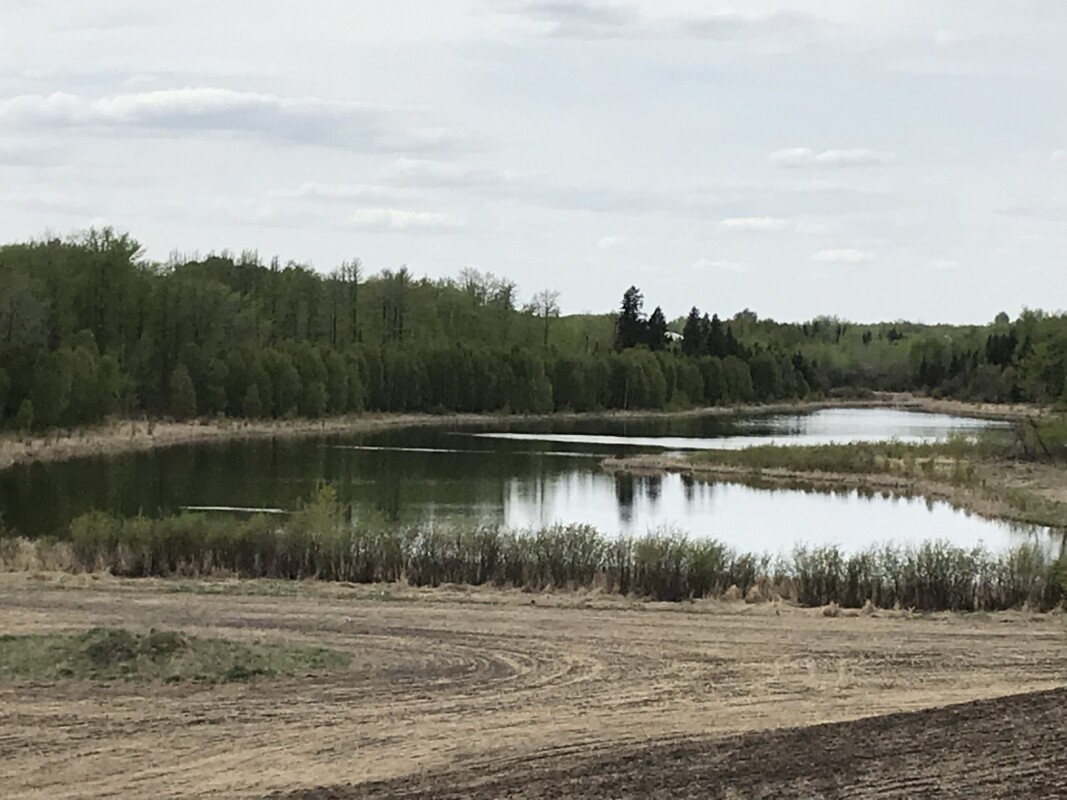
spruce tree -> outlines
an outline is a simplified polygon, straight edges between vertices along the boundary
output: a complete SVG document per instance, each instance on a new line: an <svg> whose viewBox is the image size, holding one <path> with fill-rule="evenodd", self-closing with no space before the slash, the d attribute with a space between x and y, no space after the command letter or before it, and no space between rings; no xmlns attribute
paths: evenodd
<svg viewBox="0 0 1067 800"><path fill-rule="evenodd" d="M694 306L689 313L684 327L681 348L683 353L688 356L697 356L703 353L705 349L705 333L701 321L700 310Z"/></svg>
<svg viewBox="0 0 1067 800"><path fill-rule="evenodd" d="M631 286L624 294L620 313L617 319L615 335L615 350L621 351L634 347L646 341L646 323L642 317L643 296L635 286Z"/></svg>
<svg viewBox="0 0 1067 800"><path fill-rule="evenodd" d="M649 318L645 328L646 338L646 342L649 348L654 351L662 350L666 346L667 340L667 323L663 311L658 305Z"/></svg>
<svg viewBox="0 0 1067 800"><path fill-rule="evenodd" d="M731 354L728 349L723 325L717 314L711 318L708 328L708 337L707 342L708 354L721 359Z"/></svg>

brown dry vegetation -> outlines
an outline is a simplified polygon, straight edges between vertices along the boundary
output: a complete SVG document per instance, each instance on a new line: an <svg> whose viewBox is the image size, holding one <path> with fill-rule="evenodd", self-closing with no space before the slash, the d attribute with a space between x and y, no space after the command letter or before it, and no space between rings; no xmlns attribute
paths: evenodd
<svg viewBox="0 0 1067 800"><path fill-rule="evenodd" d="M1061 615L914 615L890 612L825 614L766 603L654 604L591 593L532 594L514 591L257 581L120 580L112 577L40 573L0 575L0 634L45 633L120 625L133 631L165 626L199 636L329 647L352 656L349 667L330 674L215 687L69 682L0 686L0 782L6 797L250 797L297 792L307 797L412 796L614 797L619 796L894 796L910 796L937 788L941 768L964 772L973 745L984 766L965 773L979 789L1001 772L1022 792L1039 785L1027 758L1064 753L1063 698L1026 700L811 730L778 730L923 709L1062 686L1067 653ZM938 762L940 746L952 761Z"/></svg>
<svg viewBox="0 0 1067 800"><path fill-rule="evenodd" d="M0 433L0 469L23 463L67 460L80 457L116 454L178 445L242 439L373 432L381 429L435 425L471 425L534 419L538 417L483 414L375 414L321 419L272 420L205 420L189 422L134 420L117 420L103 425L71 431L53 431L47 434L26 435L9 432ZM717 407L678 412L614 412L551 415L556 419L650 418L680 416L725 415L740 413L783 413L831 408L885 407L997 419L1016 419L1041 414L1041 408L1027 405L970 404L957 401L915 397L909 394L881 394L870 400L802 402L759 406Z"/></svg>

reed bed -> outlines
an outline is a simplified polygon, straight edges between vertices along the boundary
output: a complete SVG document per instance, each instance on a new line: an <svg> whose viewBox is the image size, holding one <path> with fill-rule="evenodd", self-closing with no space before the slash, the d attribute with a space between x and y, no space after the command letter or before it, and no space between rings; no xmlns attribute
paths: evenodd
<svg viewBox="0 0 1067 800"><path fill-rule="evenodd" d="M755 470L777 470L850 474L892 474L911 477L932 477L950 467L952 482L967 483L975 478L973 470L966 467L975 462L1000 457L1008 457L1012 452L1012 444L1005 431L996 429L971 435L956 434L943 441L924 443L892 441L810 445L764 445L732 450L709 450L691 454L689 458L693 463L745 468Z"/></svg>
<svg viewBox="0 0 1067 800"><path fill-rule="evenodd" d="M418 587L447 584L488 585L536 591L590 589L667 601L734 596L753 601L776 599L812 606L904 608L925 611L993 611L1026 607L1046 611L1062 603L1066 563L1035 542L1002 552L932 541L916 546L887 545L853 553L838 547L797 547L791 554L776 556L738 552L717 541L661 530L638 537L611 537L584 525L559 525L536 530L511 530L492 525L447 527L386 525L347 520L329 492L282 522L277 517L253 516L244 520L192 513L163 519L115 518L96 512L76 519L66 542L10 540L0 550L0 568L26 568L28 548L60 569L89 572L106 571L125 577L230 575L249 578L306 579L360 583L405 581Z"/></svg>

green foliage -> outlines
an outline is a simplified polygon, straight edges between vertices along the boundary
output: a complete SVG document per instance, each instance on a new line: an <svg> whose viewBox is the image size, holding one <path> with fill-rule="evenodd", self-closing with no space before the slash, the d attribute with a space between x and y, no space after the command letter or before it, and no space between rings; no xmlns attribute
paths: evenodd
<svg viewBox="0 0 1067 800"><path fill-rule="evenodd" d="M254 419L263 416L263 406L258 387L254 382L248 388L242 401L241 412L244 417Z"/></svg>
<svg viewBox="0 0 1067 800"><path fill-rule="evenodd" d="M201 682L230 682L339 669L348 663L348 657L338 652L324 649L273 644L246 644L191 636L175 631L132 632L125 629L95 628L79 634L0 636L0 681L111 680L179 682L185 680Z"/></svg>
<svg viewBox="0 0 1067 800"><path fill-rule="evenodd" d="M14 420L14 426L17 431L25 433L29 431L33 428L35 419L33 404L29 398L25 398L20 404Z"/></svg>
<svg viewBox="0 0 1067 800"><path fill-rule="evenodd" d="M170 391L170 399L169 408L172 416L180 420L195 417L197 413L197 397L195 388L188 369L183 364L179 364L171 374L169 383Z"/></svg>
<svg viewBox="0 0 1067 800"><path fill-rule="evenodd" d="M1025 545L1003 554L993 554L981 547L967 548L933 540L914 547L896 548L888 546L848 555L836 547L798 548L793 555L793 581L797 601L804 605L821 606L833 602L844 607L860 607L868 600L878 607L960 611L995 610L1024 607L1050 609L1062 601L1064 588L1057 578L1059 571L1057 562L1049 560L1039 546Z"/></svg>
<svg viewBox="0 0 1067 800"><path fill-rule="evenodd" d="M2 425L7 414L7 402L11 387L11 380L6 370L0 368L0 425Z"/></svg>
<svg viewBox="0 0 1067 800"><path fill-rule="evenodd" d="M31 395L35 423L38 427L47 428L60 424L70 403L73 380L72 361L68 352L57 351L42 358L35 370Z"/></svg>
<svg viewBox="0 0 1067 800"><path fill-rule="evenodd" d="M827 316L798 324L762 319L748 309L727 319L692 308L687 317L670 324L659 306L646 319L640 289L629 287L618 314L558 316L557 293L542 289L525 308L516 308L517 287L510 281L467 269L456 279L417 279L405 269L367 276L354 261L327 275L295 263L261 263L255 253L225 253L154 264L143 260L139 244L126 235L104 228L73 237L0 246L0 424L10 424L24 401L31 400L37 428L91 424L117 412L185 417L201 414L283 418L370 411L544 412L553 410L658 409L770 401L878 390L913 391L991 402L1060 402L1067 399L1067 318L1027 311L1014 321L1000 317L987 326L929 326L902 322L860 326ZM254 385L260 401L244 410ZM670 329L683 331L680 343L667 338Z"/></svg>

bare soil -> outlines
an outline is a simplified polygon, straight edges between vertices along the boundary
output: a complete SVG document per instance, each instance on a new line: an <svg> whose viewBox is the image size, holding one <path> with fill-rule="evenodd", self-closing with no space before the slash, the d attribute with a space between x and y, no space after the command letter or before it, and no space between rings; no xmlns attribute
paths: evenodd
<svg viewBox="0 0 1067 800"><path fill-rule="evenodd" d="M324 788L283 795L290 800L347 800L379 798L486 798L721 798L769 798L805 800L812 798L1053 798L1067 795L1067 690L1060 689L846 722L717 738L707 737L596 750L569 749L493 765L357 786Z"/></svg>
<svg viewBox="0 0 1067 800"><path fill-rule="evenodd" d="M66 460L87 456L110 455L188 444L251 438L291 437L347 433L360 433L392 428L438 425L469 425L548 418L493 414L365 414L321 419L269 420L199 420L188 422L140 419L115 420L102 425L69 431L53 431L46 434L25 435L8 432L0 433L0 469L23 463ZM556 419L589 419L674 417L786 412L827 408L884 407L996 419L1015 419L1041 414L1042 408L1028 405L969 404L956 401L916 397L909 394L880 394L869 400L804 402L754 406L713 407L680 412L624 411L550 415Z"/></svg>
<svg viewBox="0 0 1067 800"><path fill-rule="evenodd" d="M943 790L946 796L1053 796L1064 780L1064 697L1057 693L935 711L944 706L1063 686L1067 644L1060 615L912 615L896 612L834 617L786 606L709 601L669 606L589 593L543 594L451 587L434 590L258 581L158 581L40 573L0 575L0 634L80 630L101 624L145 631L154 627L237 640L322 645L351 654L351 666L333 673L221 686L64 682L0 686L0 786L9 798L160 797L688 797L915 796Z"/></svg>

